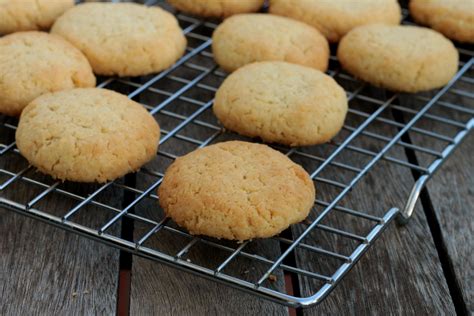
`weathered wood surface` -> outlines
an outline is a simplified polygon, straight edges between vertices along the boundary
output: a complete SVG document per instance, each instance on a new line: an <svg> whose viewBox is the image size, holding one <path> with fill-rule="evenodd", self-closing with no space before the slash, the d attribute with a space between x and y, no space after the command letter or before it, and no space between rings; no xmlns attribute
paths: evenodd
<svg viewBox="0 0 474 316"><path fill-rule="evenodd" d="M201 278L145 259L135 257L133 265L131 301L131 315L232 315L288 315L288 309L271 302L265 301L236 289Z"/></svg>
<svg viewBox="0 0 474 316"><path fill-rule="evenodd" d="M444 243L456 277L455 281L461 290L462 299L467 308L470 313L474 313L474 290L472 269L474 268L474 258L472 251L474 244L472 235L474 226L473 212L474 202L474 174L473 170L474 160L474 135L470 135L459 149L433 178L428 185L428 189L432 202L441 230Z"/></svg>
<svg viewBox="0 0 474 316"><path fill-rule="evenodd" d="M118 251L106 246L25 217L0 208L0 269L3 276L0 288L0 315L81 315L92 314L111 315L115 313L118 269Z"/></svg>
<svg viewBox="0 0 474 316"><path fill-rule="evenodd" d="M113 313L115 304L117 266L112 267L117 253L107 247L15 215L3 210L1 215L2 253L2 270L9 273L2 286L3 312L32 311L76 312L80 314L87 311ZM362 313L453 313L453 306L444 279L423 211L419 207L412 221L406 228L392 226L382 237L328 299L318 307L303 311L307 314L326 312L355 314ZM132 314L165 313L244 312L251 314L264 312L286 314L287 310L272 303L262 301L241 292L175 270L144 259L135 258L133 268L131 310ZM468 236L462 229L469 229L470 224L463 215L469 212L472 184L469 170L472 163L472 136L441 172L438 181L436 176L429 186L433 199L443 230L447 232L444 236L468 303L472 296L467 269L472 263L468 252L470 241L462 239ZM407 191L399 189L412 179L404 167L380 167L375 172L376 176L394 180L385 182L383 187L377 185L369 176L351 196L352 203L359 202L359 208L369 210L383 210L393 205L402 206ZM67 208L58 201L51 201L49 207ZM154 205L143 206L143 211L154 211ZM446 185L446 183L462 183L458 185ZM56 243L49 243L53 235ZM30 297L36 297L40 293L40 298L24 299ZM17 190L15 194L24 194ZM466 245L465 250L459 245ZM64 274L56 272L63 270Z"/></svg>
<svg viewBox="0 0 474 316"><path fill-rule="evenodd" d="M402 227L392 224L388 229L328 298L317 307L303 311L308 315L330 314L349 315L390 315L394 314L407 315L455 314L454 308L425 216L419 205L418 211L408 226ZM365 211L373 215L378 215L392 207L403 207L414 180L408 168L381 161L376 166L342 203L343 206ZM324 224L364 235L368 232L361 229L361 221L339 213L329 218ZM339 238L322 233L312 233L312 238L321 244L327 244L333 250L340 251L347 248L347 239ZM305 252L299 252L298 265L313 271L323 270L329 265L329 261L316 260ZM385 143L375 141L365 136L361 136L354 141L353 145L378 151ZM379 135L392 136L397 133L396 128L380 123L373 123L368 130ZM344 162L353 166L360 166L365 161L362 155L351 153L344 156ZM324 185L319 191L319 197L324 200L332 200L335 190ZM389 156L407 161L402 147L396 146L389 152ZM313 286L310 281L304 280L301 284L303 294L314 294ZM347 178L343 172L330 174L331 179L347 183ZM357 102L352 102L350 107L369 110L368 104L363 104L358 106ZM346 122L351 126L357 119L351 114ZM390 110L384 117L393 119Z"/></svg>
<svg viewBox="0 0 474 316"><path fill-rule="evenodd" d="M449 270L452 286L457 299L459 311L474 313L474 286L472 280L472 270L474 266L474 258L471 253L474 246L472 235L474 224L473 214L474 200L474 135L470 134L429 182L427 186L430 200L429 206L433 222L441 230L434 233L439 235L440 250L447 265L445 269ZM471 118L469 114L436 105L429 113L442 117L448 118L455 121L465 123ZM459 129L448 124L444 124L425 118L420 124L426 129L443 135L454 136ZM414 144L425 146L441 152L446 143L430 137L425 137L415 133L409 133ZM444 102L449 102L471 110L474 109L474 99L453 93L447 93L440 99ZM453 87L472 92L473 84L459 79ZM416 151L416 156L420 164L426 164L434 158ZM474 71L470 70L465 74L471 77L474 75Z"/></svg>
<svg viewBox="0 0 474 316"><path fill-rule="evenodd" d="M453 314L454 310L424 213L419 205L414 218L407 227L400 228L392 225L389 229L334 292L318 307L303 311L307 314L330 313L358 314L375 313L412 313L429 314L438 313ZM117 264L116 252L111 249L49 227L41 225L19 217L14 223L8 223L5 227L23 226L30 222L27 231L36 232L28 238L45 238L48 242L53 234L61 241L50 245L40 252L34 247L35 259L28 257L18 267L18 271L37 271L36 263L42 263L41 271L45 271L43 262L58 262L57 256L72 264L65 267L63 262L50 270L72 269L76 275L87 275L83 280L86 285L78 289L75 302L64 299L74 285L82 282L66 277L61 280L67 284L60 288L55 283L44 290L44 286L20 286L21 295L12 296L7 306L31 306L38 310L87 312L89 308L106 308L102 310L93 309L92 312L113 312L115 307ZM286 308L256 298L244 293L141 258L133 258L130 310L132 315L155 314L234 313L256 314L267 313L283 315L289 313ZM372 212L377 215L392 206L402 207L413 179L408 169L382 163L354 191L344 205ZM184 245L184 241L179 241L170 236L161 236L156 239L150 239L150 246L158 246L165 252L176 253L178 245ZM161 216L154 200L147 200L136 206L136 212L157 219ZM327 224L355 231L359 228L354 220L341 217L332 217ZM181 155L193 149L172 138L164 151ZM48 301L38 300L33 304L17 298L32 295L31 290L42 289L42 293L49 293ZM96 301L87 301L74 305L81 293L90 292L87 287L98 288L106 284L103 290L97 290ZM263 243L252 250L257 253L265 253L269 257L277 257L280 250L273 245ZM208 252L204 255L196 255L198 259L211 264L221 259L223 254ZM320 266L307 265L316 261L299 254L299 265L311 269L324 268L324 263L319 262ZM335 196L330 187L319 187L318 197L327 201ZM344 157L346 163L360 167L364 160L360 156L353 154ZM21 256L16 252L11 252L10 248L23 242L14 241L7 244L6 257ZM140 177L137 186L142 189L157 179ZM159 159L149 165L150 169L164 171L165 165ZM312 294L313 286L309 283L301 282L302 294ZM61 201L50 201L47 207L67 209L71 205L61 205ZM140 238L150 227L137 226L135 230L135 238ZM402 151L398 148L389 155L406 160ZM98 275L107 275L112 278L109 284L102 279L95 283ZM277 278L276 287L283 287L281 271L276 273ZM342 174L326 173L325 177L337 174L335 180L348 181ZM242 273L242 267L234 266L227 273ZM194 131L193 137L204 139L211 134L199 135ZM12 282L10 278L4 291L15 292L10 290ZM97 254L109 253L109 257L97 259ZM47 253L46 258L38 258L38 253ZM84 272L84 268L92 265L95 269ZM321 240L330 243L332 237L326 237ZM9 216L18 217L6 212L7 216L2 216L2 221ZM363 139L355 144L365 147ZM255 272L263 272L264 267L259 267ZM379 179L391 179L380 184ZM315 166L307 165L308 171ZM377 151L379 144L371 149ZM86 251L77 254L78 249ZM9 260L21 261L15 257ZM109 303L100 302L105 298ZM387 134L387 129L379 132ZM23 239L25 234L18 233ZM84 260L92 262L84 264ZM61 301L54 301L56 297Z"/></svg>
<svg viewBox="0 0 474 316"><path fill-rule="evenodd" d="M130 308L130 315L202 315L206 314L217 315L235 314L248 315L287 315L289 309L267 301L263 301L255 297L227 286L198 277L145 259L133 257ZM189 254L186 258L210 268L216 268L231 253L198 244L191 248ZM144 245L159 249L169 255L174 255L191 240L161 230ZM252 279L253 281L269 267L250 260L242 259L229 265L223 272L236 276ZM254 243L245 250L269 258L276 258L280 253L278 241ZM189 152L197 147L185 141L172 138L160 147L162 151L180 156ZM159 221L163 216L156 200L148 199L137 205L134 212ZM201 140L205 140L215 132L202 127L189 126L179 133ZM197 108L180 101L175 101L166 109L173 112L188 115ZM159 156L146 167L155 171L163 172L172 160ZM199 89L186 92L186 96L197 97L201 100L211 99L213 94ZM137 175L137 187L142 189L147 187L158 178ZM178 122L167 120L161 116L156 117L164 129L171 130ZM216 121L210 109L198 117L207 123ZM157 104L152 94L141 95L140 101L146 104ZM134 232L136 241L152 227L136 227ZM284 287L283 273L276 273L277 280L272 285L280 289ZM229 243L229 246L237 247L237 243ZM219 139L223 139L229 135L222 135ZM159 86L166 90L166 84Z"/></svg>
<svg viewBox="0 0 474 316"><path fill-rule="evenodd" d="M110 315L115 314L118 270L118 251L105 245L81 237L4 209L0 207L0 315ZM32 185L26 186L19 181L1 192L1 196L25 203L41 191ZM74 206L73 201L59 196L52 196L39 203L38 207L60 213ZM0 167L10 171L25 166L25 160L12 156L0 158ZM103 221L103 217L95 214L96 209L89 207L90 213L81 216L81 220L93 225ZM13 140L13 133L8 133L2 128L0 137L2 142ZM48 178L29 172L28 176L48 181ZM102 198L110 200L114 197L112 193Z"/></svg>
<svg viewBox="0 0 474 316"><path fill-rule="evenodd" d="M330 296L317 307L307 310L305 314L316 315L328 313L347 315L368 315L392 314L411 315L454 314L454 309L437 255L435 247L423 211L418 206L417 213L407 227L398 227L392 224L388 229L346 277ZM402 185L402 181L411 179L395 168L377 168L378 176L390 177L394 181L381 186L360 184L363 189L353 195L353 202L359 202L369 209L379 208L390 205L403 206L402 192L396 193ZM375 199L368 197L368 195L376 197ZM306 262L306 266L312 263Z"/></svg>
<svg viewBox="0 0 474 316"><path fill-rule="evenodd" d="M134 257L132 266L131 281L130 315L196 315L213 314L218 315L231 314L254 315L266 314L283 315L287 314L287 309L272 303L264 301L245 293L228 287L146 259ZM153 248L157 248L170 255L176 255L178 251L188 243L191 239L182 238L170 233L162 232L151 238L145 245ZM216 263L224 261L226 253L210 247L205 247L199 244L192 247L189 256L192 262L199 261L199 263L210 267L216 267ZM248 260L242 265L232 265L230 269L225 269L226 273L243 276L252 273L262 272L264 266L254 265ZM137 214L153 218L161 217L156 201L147 201L138 205L135 210ZM252 247L254 253L276 256L278 250L265 245L258 247ZM135 235L137 240L146 233L147 229L135 227ZM283 276L279 274L278 286L283 286Z"/></svg>
<svg viewBox="0 0 474 316"><path fill-rule="evenodd" d="M109 247L0 209L0 270L2 274L0 314L114 314L116 310L118 267L118 251ZM350 315L381 314L455 314L454 307L423 208L418 204L414 217L407 227L391 226L347 276L333 293L318 307L304 310L302 314L346 314ZM130 314L135 315L162 314L237 314L254 315L269 314L286 315L289 309L242 292L145 259L134 257L131 274L130 295ZM474 154L472 135L428 186L437 221L442 231L442 238L468 310L473 311L473 292L470 272L473 265L471 232L473 223L470 217L473 202L472 158ZM402 207L414 178L408 169L382 162L356 188L342 205L379 214L393 206ZM189 240L177 238L170 234L156 234L146 244L173 255ZM266 267L251 262L240 261L224 271L230 274L249 278L264 271ZM362 234L364 226L349 216L331 216L324 224L353 231ZM207 249L203 252L190 252L191 260L212 266L226 257L224 253ZM330 264L298 251L296 255L298 266L317 271L331 268ZM137 205L134 212L159 220L162 216L155 200L147 199ZM260 253L275 259L280 253L279 244L266 240L251 247L248 252ZM348 242L327 234L311 236L320 243L337 246L330 250L342 250ZM42 206L52 209L66 210L75 204L57 197L50 197ZM181 155L193 149L172 138L164 148L168 152ZM329 200L338 192L321 184L318 188L318 199ZM32 192L20 188L7 193L16 200L31 198ZM205 140L212 131L200 135L198 129L186 128L182 134ZM300 289L305 295L313 294L314 284L306 280L300 280ZM344 156L344 162L360 166L365 161L357 154ZM138 177L137 186L142 189L157 179L152 177ZM134 238L138 239L152 227L135 225ZM165 166L160 157L149 165L150 169L163 171ZM277 280L272 286L281 289L284 285L282 271L275 271ZM109 201L114 198L119 204L123 197L116 192L111 192L102 198ZM85 216L87 221L100 225L105 218L96 219L91 208L91 213ZM390 155L406 160L405 152L398 146ZM379 126L370 131L384 135L395 132ZM348 177L332 172L335 180L347 183ZM177 113L189 115L190 107L176 107ZM169 125L162 124L168 131L178 124L169 119ZM356 144L363 147L367 140L360 139ZM308 171L315 166L306 161ZM213 121L208 112L207 120Z"/></svg>

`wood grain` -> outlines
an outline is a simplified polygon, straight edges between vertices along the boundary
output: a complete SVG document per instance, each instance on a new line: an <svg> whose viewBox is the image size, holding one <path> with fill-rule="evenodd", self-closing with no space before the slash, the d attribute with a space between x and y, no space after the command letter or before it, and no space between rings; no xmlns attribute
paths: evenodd
<svg viewBox="0 0 474 316"><path fill-rule="evenodd" d="M155 262L135 257L133 261L130 309L131 315L158 314L221 314L238 313L248 315L267 314L284 315L288 314L288 309L279 305L258 299L247 294L224 285L209 281ZM190 251L184 258L214 270L232 253L198 243ZM163 229L150 238L145 246L156 249L173 256L191 240ZM230 263L223 272L235 276L242 277L255 282L270 265L239 257ZM180 156L196 149L198 145L173 136L160 146L160 152ZM255 242L245 248L246 251L262 255L269 259L275 259L280 253L279 242L269 240L265 242ZM134 208L136 213L159 221L164 217L156 199L145 199ZM208 139L217 131L191 123L177 133L203 142ZM199 106L176 98L164 110L188 117L199 110ZM214 93L203 88L193 87L185 92L184 96L207 103L214 97ZM173 159L160 155L145 167L154 172L164 172ZM163 130L172 131L182 121L168 117L161 112L155 116ZM146 90L138 96L137 100L148 105L156 105L163 101L163 96ZM143 190L159 179L158 177L148 176L142 171L137 176L137 187ZM164 78L155 85L161 89L170 92L176 91L183 86ZM200 73L183 67L173 74L185 78L192 79ZM197 119L215 125L217 121L210 108L200 115ZM135 235L136 241L153 227L135 225ZM217 87L223 79L210 74L204 81L209 85ZM283 274L275 273L277 280L270 285L281 290L284 286ZM192 59L195 64L209 64L210 58L198 57ZM237 136L223 135L213 141L220 141ZM237 243L223 243L230 247L237 248ZM189 45L200 45L191 39ZM171 227L177 227L171 222Z"/></svg>
<svg viewBox="0 0 474 316"><path fill-rule="evenodd" d="M39 222L14 213L8 210L0 209L0 270L5 274L2 278L0 289L0 296L2 300L0 307L0 315L27 315L68 314L75 315L94 314L111 315L115 313L116 302L115 297L117 282L118 266L118 252L112 248Z"/></svg>
<svg viewBox="0 0 474 316"><path fill-rule="evenodd" d="M33 314L115 314L119 251L13 213L0 208L0 268L2 272L0 290L0 314L12 315ZM419 204L412 220L407 227L391 226L328 298L321 305L301 312L308 315L323 314L363 315L368 314L454 314L455 310L423 208ZM255 315L266 314L287 315L288 309L223 285L209 281L146 259L134 257L131 278L130 314L134 315L163 314L236 314ZM473 203L473 138L472 135L428 186L438 225L442 231L442 240L455 274L455 280L469 311L473 311L473 291L469 266L474 266L471 254L473 221L470 215ZM408 169L388 163L380 163L341 204L365 211L378 216L392 206L402 207L414 179ZM160 231L151 237L144 245L173 255L191 240L166 231ZM255 281L269 266L238 257L225 269L225 273ZM197 243L185 257L194 262L215 268L229 253ZM331 260L313 256L303 251L297 251L294 256L299 267L323 273L330 273L334 264ZM324 224L362 234L369 228L367 223L340 213L328 216ZM346 239L319 231L311 235L305 242L324 246L340 252L353 244ZM281 245L275 239L251 243L246 250L275 260L281 253ZM42 190L15 184L0 193L17 201L28 201ZM154 198L146 198L135 207L135 213L158 220L164 217ZM37 206L60 213L73 206L75 202L53 194ZM89 207L78 220L93 226L99 226L111 216L94 207ZM164 152L182 155L197 147L173 137L161 147ZM203 141L216 131L189 124L179 133ZM347 183L352 175L335 167L323 172L322 177ZM318 198L329 202L341 190L318 182ZM176 99L167 109L179 114L188 115L198 108ZM359 167L367 163L367 157L353 153L345 153L340 161ZM26 163L10 157L0 157L0 167L19 171ZM112 190L99 198L120 207L122 190ZM141 172L137 177L137 188L144 190L158 178ZM146 167L162 173L171 161L160 156ZM376 151L383 145L363 137L355 141L355 145ZM181 122L158 114L156 118L164 129L171 130ZM299 278L302 295L314 294L315 283L311 280ZM213 94L196 88L186 93L189 98L211 99ZM153 227L135 221L134 239L137 240ZM276 280L269 285L282 291L285 286L282 270L274 272ZM376 124L369 130L380 135L392 135L397 131ZM327 156L333 148L329 146L321 146L304 152ZM291 156L309 170L313 170L317 165L302 156ZM436 143L409 133L415 143L436 147ZM402 147L397 147L388 154L403 160L408 160ZM215 125L215 119L209 110L198 118ZM177 91L176 83L168 82L168 87L160 83L157 87L170 91ZM155 105L163 100L139 96L140 101ZM72 189L84 195L91 191L90 187L79 186ZM120 222L108 232L118 235L120 229ZM296 236L305 227L301 224L292 230ZM238 138L232 134L227 134L218 140ZM422 122L424 129L434 127L428 122ZM417 152L418 160L423 161L426 157ZM1 130L0 139L10 137ZM33 177L48 181L39 175L28 173ZM312 214L313 219L322 208L318 208ZM214 86L215 78L205 82ZM356 120L349 122L354 126L358 124Z"/></svg>
<svg viewBox="0 0 474 316"><path fill-rule="evenodd" d="M162 315L177 314L182 315L205 314L218 314L241 313L247 315L269 314L282 315L288 314L286 308L270 302L262 301L255 297L228 287L161 264L145 259L133 257L130 308L131 315L140 315L157 314ZM199 243L190 249L190 252L184 258L209 268L216 268L230 253ZM170 255L174 255L191 240L166 231L161 231L149 239L144 246L159 250ZM262 274L266 266L246 259L240 258L235 260L225 269L225 273L236 276L245 277ZM270 241L266 242L257 242L247 247L246 251L263 255L268 258L275 258L280 253L279 245L275 242ZM156 200L148 200L139 204L135 209L136 213L150 218L161 219L163 215ZM153 227L143 227L135 225L135 235L137 240ZM279 288L284 287L283 274L276 274L278 279L273 285ZM142 186L145 178L141 177L137 186ZM223 243L231 247L237 247L237 243ZM171 223L171 227L177 227ZM151 184L146 182L145 186Z"/></svg>
<svg viewBox="0 0 474 316"><path fill-rule="evenodd" d="M454 314L454 309L427 222L423 212L419 210L408 226L400 228L393 224L389 228L328 298L318 306L304 311L304 315L331 314L354 315L365 315L394 314L407 315ZM366 211L373 215L378 215L392 207L403 207L414 180L408 168L381 161L349 195L341 204L345 206ZM338 252L347 249L347 239L329 235L319 231L312 234L307 242L325 245ZM365 235L367 231L361 230L360 220L334 213L324 224ZM329 260L317 260L306 252L301 251L297 256L299 266L315 271L326 270L329 274L333 273ZM383 144L362 135L355 140L354 145L378 151ZM397 133L396 129L380 123L370 124L369 130L374 133L391 137ZM344 162L356 166L364 163L364 158L353 153L344 157ZM301 278L302 292L307 295L314 294L314 283ZM406 161L403 148L396 146L389 152L389 156ZM334 195L330 189L320 189L318 198L330 200ZM351 102L352 108L369 110L369 104ZM343 173L337 175L333 172L331 179L348 182ZM356 123L356 118L348 116L348 124ZM391 113L387 112L384 116L392 120Z"/></svg>
<svg viewBox="0 0 474 316"><path fill-rule="evenodd" d="M0 308L0 315L51 315L69 314L73 315L96 314L110 315L115 313L118 269L118 251L112 248L15 213L9 210L0 209L0 269L1 273L0 292L1 301ZM19 180L0 193L2 197L25 203L42 190L31 185L26 185ZM36 206L58 214L74 206L73 201L54 194ZM14 153L5 157L0 157L0 168L13 171L23 168L26 164L25 160ZM89 208L88 213L77 217L77 219L92 225L104 220L96 208ZM1 129L1 143L7 143L13 139L13 133ZM52 182L48 178L30 171L27 176L43 181ZM112 193L102 197L104 200L112 199Z"/></svg>
<svg viewBox="0 0 474 316"><path fill-rule="evenodd" d="M474 259L472 255L472 249L474 245L472 234L474 223L472 216L472 211L474 203L474 175L473 171L474 155L474 137L471 133L454 153L427 184L430 213L436 234L440 234L439 239L439 250L445 261L445 266L452 289L450 294L461 297L456 297L459 311L474 313L474 287L472 281L472 267L474 267ZM430 110L430 114L450 119L465 124L472 116L466 113L441 106L437 104ZM453 137L460 129L448 124L443 124L431 119L424 119L416 126L421 126L425 129L444 135ZM441 152L448 143L412 132L410 138L414 144L428 147ZM474 99L451 93L447 93L441 98L441 102L449 102L471 110L474 110ZM428 165L434 158L428 155L415 151L416 159L423 165ZM470 91L474 88L473 84L460 80L454 85L455 89ZM420 102L409 101L411 106L416 107L420 106ZM471 78L474 74L474 70L466 72Z"/></svg>
<svg viewBox="0 0 474 316"><path fill-rule="evenodd" d="M461 290L462 298L469 312L474 314L474 286L472 280L472 269L474 266L474 258L472 254L472 250L474 246L472 235L474 224L472 213L474 202L474 176L472 167L474 164L474 135L470 135L465 142L433 178L428 184L428 191L430 195L442 233L442 237L454 271L456 276L455 281Z"/></svg>

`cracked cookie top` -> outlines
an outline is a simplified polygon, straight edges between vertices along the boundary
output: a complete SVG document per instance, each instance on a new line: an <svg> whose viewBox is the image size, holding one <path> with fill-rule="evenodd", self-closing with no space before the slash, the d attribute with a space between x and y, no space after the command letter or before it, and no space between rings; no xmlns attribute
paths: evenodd
<svg viewBox="0 0 474 316"><path fill-rule="evenodd" d="M16 142L21 154L34 166L43 172L57 179L81 182L105 182L122 176L127 173L135 171L156 155L159 139L159 126L151 115L139 104L118 93L109 90L92 88L84 89L79 88L47 94L36 99L25 108L21 116L16 133Z"/></svg>
<svg viewBox="0 0 474 316"><path fill-rule="evenodd" d="M167 170L158 191L160 202L167 216L171 217L177 224L186 228L192 233L233 240L243 240L270 237L279 233L292 224L297 223L306 218L314 202L315 190L313 183L306 171L283 154L265 145L239 141L227 141L196 150L176 160Z"/></svg>
<svg viewBox="0 0 474 316"><path fill-rule="evenodd" d="M452 42L439 33L427 28L412 26L393 26L378 24L357 27L347 34L340 42L337 53L338 58L343 68L355 76L376 86L387 88L394 91L407 92L415 92L428 90L440 87L448 83L458 70L458 53Z"/></svg>
<svg viewBox="0 0 474 316"><path fill-rule="evenodd" d="M258 62L244 66L228 76L217 91L213 109L220 122L227 128L249 137L259 137L267 142L275 142L293 146L313 145L327 142L339 132L343 125L348 108L348 104L346 94L333 78L315 69L285 62Z"/></svg>
<svg viewBox="0 0 474 316"><path fill-rule="evenodd" d="M270 13L289 17L306 23L316 28L332 43L338 42L342 37L355 27L368 24L379 23L396 25L400 23L401 17L401 9L397 0L311 0L269 0L269 9Z"/></svg>
<svg viewBox="0 0 474 316"><path fill-rule="evenodd" d="M75 47L60 37L43 32L31 31L11 34L0 38L0 113L17 116L27 104L37 97L45 93L78 87L94 87L96 82L90 65L85 56Z"/></svg>
<svg viewBox="0 0 474 316"><path fill-rule="evenodd" d="M52 33L62 36L81 50L89 60L95 73L102 75L135 76L145 75L161 71L169 67L185 53L186 41L176 19L173 15L158 7L149 7L135 3L84 3L76 6L69 10L56 21L51 30Z"/></svg>
<svg viewBox="0 0 474 316"><path fill-rule="evenodd" d="M442 33L447 37L460 42L470 43L474 43L474 0L411 0L409 3L410 14L416 22L430 27Z"/></svg>
<svg viewBox="0 0 474 316"><path fill-rule="evenodd" d="M249 63L260 61L284 61L303 65L324 71L327 69L329 57L329 45L326 39L317 29L304 23L284 17L267 14L238 14L227 19L217 27L213 34L212 50L216 61L226 72L231 72Z"/></svg>
<svg viewBox="0 0 474 316"><path fill-rule="evenodd" d="M179 10L191 14L206 17L224 18L236 14L250 12L257 12L262 6L265 0L168 0L166 1Z"/></svg>
<svg viewBox="0 0 474 316"><path fill-rule="evenodd" d="M74 0L0 0L0 34L7 34L20 31L41 30L45 30L49 29L56 19L68 9L74 6Z"/></svg>

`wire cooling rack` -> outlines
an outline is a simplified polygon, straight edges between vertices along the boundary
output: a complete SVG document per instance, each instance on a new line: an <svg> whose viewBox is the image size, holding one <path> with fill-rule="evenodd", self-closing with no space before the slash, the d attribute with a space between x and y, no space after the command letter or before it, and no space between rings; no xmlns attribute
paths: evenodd
<svg viewBox="0 0 474 316"><path fill-rule="evenodd" d="M176 15L188 39L187 53L172 67L156 75L136 78L99 78L99 87L116 90L143 104L161 125L162 134L158 156L135 174L102 185L59 182L37 172L19 155L14 139L17 120L0 115L0 206L150 259L224 283L289 306L310 306L323 300L398 214L403 220L410 217L422 187L473 127L474 101L474 53L470 47L459 47L461 60L458 72L448 85L437 91L412 95L402 95L374 88L353 78L341 70L335 56L331 56L329 73L347 90L350 108L344 129L331 143L307 148L275 147L306 168L317 186L318 196L308 220L296 225L274 238L237 243L190 235L164 216L158 205L157 189L167 166L177 157L209 144L230 139L243 139L237 135L224 131L212 114L211 108L215 91L226 75L215 64L212 57L210 36L217 24L181 14ZM379 210L366 210L359 206L350 207L350 193L357 192L359 183L380 164L384 169L393 166L413 172L417 181L406 185L413 187L402 210L381 204ZM305 284L305 291L297 291L287 284L288 276L294 281ZM63 203L48 204L55 196ZM391 179L378 179L379 186ZM413 159L405 158L410 152Z"/></svg>

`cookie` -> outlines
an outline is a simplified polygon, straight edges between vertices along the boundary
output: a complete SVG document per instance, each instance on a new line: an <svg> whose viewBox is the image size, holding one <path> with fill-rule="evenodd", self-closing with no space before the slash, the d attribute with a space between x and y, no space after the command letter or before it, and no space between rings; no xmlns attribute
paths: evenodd
<svg viewBox="0 0 474 316"><path fill-rule="evenodd" d="M416 92L438 88L448 83L457 71L459 58L458 53L453 44L441 34L429 29L415 26L392 26L375 24L359 27L348 33L340 42L337 53L338 58L343 68L355 76L376 86L402 92Z"/></svg>
<svg viewBox="0 0 474 316"><path fill-rule="evenodd" d="M442 33L446 36L456 41L468 43L474 43L474 0L411 0L409 4L410 13L416 22L430 27Z"/></svg>
<svg viewBox="0 0 474 316"><path fill-rule="evenodd" d="M357 26L376 23L387 24L399 24L401 19L401 10L397 0L328 0L324 1L304 0L270 0L270 13L278 15L285 16L299 20L309 24L316 28L331 42L338 42L344 35Z"/></svg>
<svg viewBox="0 0 474 316"><path fill-rule="evenodd" d="M315 200L315 189L312 181L303 168L293 162L283 154L265 145L237 141L228 141L200 149L177 159L167 170L158 191L160 204L168 217L172 218L177 224L189 230L191 234L202 235L240 241L249 239L271 237L281 232L292 224L297 223L306 218Z"/></svg>
<svg viewBox="0 0 474 316"><path fill-rule="evenodd" d="M327 142L339 132L343 125L348 109L348 101L344 91L333 78L315 69L285 62L257 62L242 67L227 77L216 93L213 109L220 122L227 128L249 137L259 137L266 142L275 142L292 146L298 146L319 144Z"/></svg>
<svg viewBox="0 0 474 316"><path fill-rule="evenodd" d="M0 113L17 116L27 104L37 97L45 93L78 87L94 87L96 82L90 65L85 56L75 47L60 37L46 33L33 31L10 34L0 38Z"/></svg>
<svg viewBox="0 0 474 316"><path fill-rule="evenodd" d="M258 11L262 6L265 0L168 0L166 1L177 9L186 13L205 17L224 18L236 14L254 12Z"/></svg>
<svg viewBox="0 0 474 316"><path fill-rule="evenodd" d="M56 19L68 9L74 6L74 0L2 0L0 3L0 34L7 34L20 31L41 30L45 30L49 29Z"/></svg>
<svg viewBox="0 0 474 316"><path fill-rule="evenodd" d="M104 182L118 178L130 172L135 171L156 155L160 133L158 125L152 116L139 104L118 93L109 90L92 88L78 88L43 95L31 102L22 113L16 133L16 144L21 154L34 166L44 173L48 174L57 179L81 182Z"/></svg>
<svg viewBox="0 0 474 316"><path fill-rule="evenodd" d="M84 3L69 10L56 21L52 28L51 32L65 38L81 50L89 60L95 73L102 75L135 76L145 75L161 71L171 66L185 52L186 40L174 16L158 7L148 7L143 5L131 3Z"/></svg>
<svg viewBox="0 0 474 316"><path fill-rule="evenodd" d="M212 36L213 41L212 48L215 60L225 71L231 72L246 64L258 61L285 61L303 65L324 71L327 69L329 56L329 46L326 39L314 28L303 23L283 17L266 14L241 14L230 17L217 27Z"/></svg>

